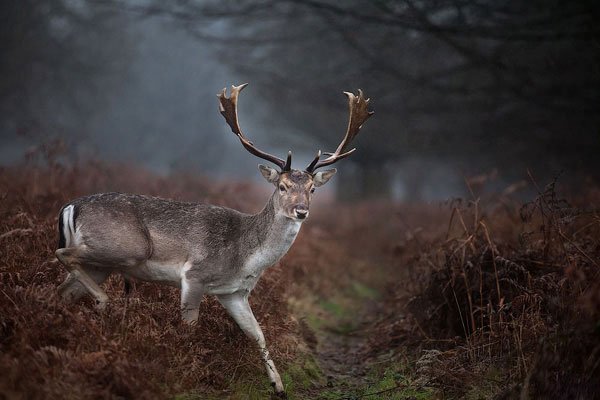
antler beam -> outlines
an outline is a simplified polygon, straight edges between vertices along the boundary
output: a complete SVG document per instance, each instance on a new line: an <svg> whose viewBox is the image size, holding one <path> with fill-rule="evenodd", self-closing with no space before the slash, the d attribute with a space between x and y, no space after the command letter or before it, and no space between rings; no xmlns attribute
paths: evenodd
<svg viewBox="0 0 600 400"><path fill-rule="evenodd" d="M219 111L224 117L227 123L230 127L232 131L240 140L245 149L255 156L271 162L279 167L283 171L289 171L291 168L291 150L287 156L287 160L285 161L275 156L258 149L242 132L239 125L237 111L237 103L239 94L248 84L247 83L237 86L232 85L230 97L226 97L226 88L223 89L222 92L217 95L219 99Z"/></svg>
<svg viewBox="0 0 600 400"><path fill-rule="evenodd" d="M358 89L358 97L350 92L344 92L349 101L349 121L346 133L344 138L334 153L322 153L329 157L320 161L321 153L320 149L314 160L310 163L306 169L307 172L312 173L317 169L334 163L352 154L356 149L348 150L352 141L358 134L365 121L375 113L368 110L368 104L371 99L365 99L362 90Z"/></svg>

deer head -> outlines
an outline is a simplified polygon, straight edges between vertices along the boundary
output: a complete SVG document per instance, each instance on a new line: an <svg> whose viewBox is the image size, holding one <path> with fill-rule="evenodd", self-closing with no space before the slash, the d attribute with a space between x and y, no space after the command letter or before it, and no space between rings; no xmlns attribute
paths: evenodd
<svg viewBox="0 0 600 400"><path fill-rule="evenodd" d="M280 170L264 165L259 165L259 169L264 178L275 186L276 190L273 198L276 212L290 219L303 220L308 217L310 202L316 187L323 186L338 171L334 168L316 172L319 168L330 165L352 154L356 149L349 149L351 143L358 134L363 124L374 112L368 110L369 99L365 99L360 88L357 96L349 92L344 92L349 101L349 121L346 133L338 148L332 153L323 153L319 150L314 160L303 170L291 169L292 152L288 152L286 160L282 159L258 149L242 132L239 126L237 111L237 102L239 94L248 84L243 84L238 86L232 86L230 96L226 97L226 87L218 94L220 111L234 134L238 137L244 148L252 154L276 165ZM328 158L321 159L322 155Z"/></svg>

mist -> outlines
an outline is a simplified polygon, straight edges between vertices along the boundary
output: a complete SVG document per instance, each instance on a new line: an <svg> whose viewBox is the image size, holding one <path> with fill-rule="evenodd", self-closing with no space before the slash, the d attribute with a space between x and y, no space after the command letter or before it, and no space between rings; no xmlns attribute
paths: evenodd
<svg viewBox="0 0 600 400"><path fill-rule="evenodd" d="M341 6L326 2L247 2L226 6L209 0L168 6L161 2L53 1L38 3L7 2L3 7L7 39L4 43L2 119L0 126L0 164L11 165L22 161L25 154L41 144L58 140L65 145L64 162L98 160L142 165L159 174L185 171L223 179L258 179L255 159L244 151L218 112L216 93L232 84L251 83L240 98L239 112L242 129L260 147L281 157L292 149L295 169L305 166L317 150L332 151L342 139L348 115L344 91L364 90L377 114L365 126L356 143L357 153L341 164L338 197L348 199L383 197L410 200L437 200L470 194L466 184L475 176L485 180L487 189L499 190L534 175L545 181L559 175L565 183L575 185L597 177L598 124L597 90L598 48L585 45L597 39L595 28L586 25L595 8L586 2L572 4L565 12L572 17L547 28L522 25L512 33L503 20L479 14L467 4L457 8L421 4L357 8L360 1ZM515 3L496 9L518 24L530 14L558 21L561 6L523 5ZM440 32L403 19L412 15L436 17ZM574 66L565 61L585 46L584 62ZM473 27L488 23L490 27L480 31Z"/></svg>
<svg viewBox="0 0 600 400"><path fill-rule="evenodd" d="M6 0L0 9L0 399L275 399L600 399L600 36L600 1L542 0Z"/></svg>

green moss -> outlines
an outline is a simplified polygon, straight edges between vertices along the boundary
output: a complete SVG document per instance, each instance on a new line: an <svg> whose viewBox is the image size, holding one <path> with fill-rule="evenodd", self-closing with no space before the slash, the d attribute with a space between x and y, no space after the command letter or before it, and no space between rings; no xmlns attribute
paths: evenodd
<svg viewBox="0 0 600 400"><path fill-rule="evenodd" d="M364 299L375 300L379 297L379 292L374 289L369 287L358 281L353 281L351 287L352 291L360 298Z"/></svg>
<svg viewBox="0 0 600 400"><path fill-rule="evenodd" d="M298 400L308 398L304 394L324 385L325 381L322 372L313 356L307 354L299 357L293 364L288 365L282 370L280 369L282 380L288 399L293 400ZM240 379L231 386L232 393L227 396L227 398L237 400L252 400L267 399L271 397L273 391L266 379L262 380ZM223 394L214 398L223 398Z"/></svg>
<svg viewBox="0 0 600 400"><path fill-rule="evenodd" d="M314 331L318 331L323 327L324 321L323 319L318 317L317 315L309 314L305 319L310 329Z"/></svg>
<svg viewBox="0 0 600 400"><path fill-rule="evenodd" d="M315 396L316 399L321 400L337 400L341 399L348 398L348 393L343 392L338 389L328 389L323 391L322 391Z"/></svg>
<svg viewBox="0 0 600 400"><path fill-rule="evenodd" d="M422 400L436 399L436 392L430 388L422 387L415 384L412 378L408 373L410 369L400 364L396 364L388 367L382 371L372 371L369 379L374 381L359 393L360 396L366 396L370 399L403 400L407 399Z"/></svg>
<svg viewBox="0 0 600 400"><path fill-rule="evenodd" d="M324 321L320 324L319 329L325 328L340 335L346 335L356 330L358 322L360 321L355 318L355 310L341 302L339 303L331 300L321 301L320 306L333 317L327 321Z"/></svg>
<svg viewBox="0 0 600 400"><path fill-rule="evenodd" d="M333 316L340 319L347 316L348 311L346 307L342 306L342 304L331 299L328 300L324 301L323 300L320 304L323 309L328 312Z"/></svg>
<svg viewBox="0 0 600 400"><path fill-rule="evenodd" d="M270 398L273 391L271 386L266 382L259 386L252 384L246 384L240 381L234 386L232 394L228 398L232 400L261 400ZM218 398L224 398L222 396Z"/></svg>
<svg viewBox="0 0 600 400"><path fill-rule="evenodd" d="M296 394L324 384L324 378L321 370L313 356L309 355L306 355L303 360L288 366L282 376L283 383L289 398L303 398L296 395Z"/></svg>

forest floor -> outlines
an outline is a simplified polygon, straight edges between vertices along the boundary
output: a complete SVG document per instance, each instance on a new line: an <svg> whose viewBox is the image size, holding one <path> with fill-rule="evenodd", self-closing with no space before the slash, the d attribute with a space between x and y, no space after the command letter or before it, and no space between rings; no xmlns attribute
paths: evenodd
<svg viewBox="0 0 600 400"><path fill-rule="evenodd" d="M304 319L316 338L313 354L320 374L311 384L291 394L291 398L322 399L423 399L436 398L432 390L416 382L415 366L409 362L404 352L372 350L371 345L379 333L383 308L387 307L386 299L394 285L398 309L404 309L409 297L409 291L412 285L407 269L399 268L390 256L389 242L376 240L382 234L373 232L373 226L361 219L350 223L346 232L343 227L330 237L320 237L320 248L312 249L318 253L321 248L339 255L327 261L336 264L318 276L318 285L303 285L290 296L291 311L300 318ZM416 229L405 222L393 233L396 238L414 238L412 231ZM406 280L406 292L401 294L394 283ZM383 213L378 207L371 211L366 205L362 212ZM317 222L318 229L326 229L321 222ZM325 217L316 212L315 219ZM353 207L341 213L356 211ZM396 320L402 320L401 315L396 315ZM293 258L297 255L293 252L289 255ZM356 232L362 233L357 239ZM306 244L301 239L300 246ZM372 234L369 240L364 239Z"/></svg>
<svg viewBox="0 0 600 400"><path fill-rule="evenodd" d="M378 292L378 288L369 288L366 297L364 291L362 296L350 297L344 296L344 292L336 294L320 305L321 309L319 315L312 315L307 317L313 321L312 328L316 334L317 342L315 357L322 376L320 384L306 394L312 394L316 398L336 398L353 397L369 388L369 379L368 374L370 366L363 353L368 346L369 333L367 328L372 325L372 315L370 311L378 305L372 294Z"/></svg>
<svg viewBox="0 0 600 400"><path fill-rule="evenodd" d="M279 263L265 272L249 299L291 399L422 399L600 399L600 210L600 191L591 183L585 192L562 198L554 181L541 187L531 178L536 194L528 203L511 196L511 191L441 204L401 204L373 201L349 205L315 204L293 247ZM263 399L272 396L257 349L212 297L202 302L198 324L191 327L180 322L178 289L138 281L130 299L124 297L122 278L113 276L103 285L112 302L101 313L88 301L67 305L56 293L66 273L54 257L57 240L57 210L69 200L85 194L114 190L222 205L249 212L260 210L268 194L244 182L213 182L187 173L162 178L135 167L94 163L67 167L51 162L46 166L27 165L0 170L0 399L80 399L85 398L186 399Z"/></svg>
<svg viewBox="0 0 600 400"><path fill-rule="evenodd" d="M379 359L370 358L365 352L369 345L369 337L374 333L369 330L373 323L373 315L369 312L381 305L375 300L370 298L364 299L352 299L357 307L365 307L359 311L350 313L343 317L333 317L328 320L327 326L317 330L319 340L316 352L316 358L322 373L324 384L319 385L303 394L305 398L326 399L351 399L366 398L377 399L395 392L401 393L405 389L386 379L386 374L393 361L387 354Z"/></svg>
<svg viewBox="0 0 600 400"><path fill-rule="evenodd" d="M355 284L350 289L338 286L327 300L321 301L316 307L316 312L306 317L312 321L311 327L316 334L318 342L314 354L321 376L309 387L296 393L293 397L298 398L336 400L341 399L429 399L440 398L431 389L416 382L417 374L414 363L401 356L404 352L387 351L372 353L369 348L373 337L377 335L378 311L384 306L382 296L389 288L389 282L381 280L369 287Z"/></svg>

